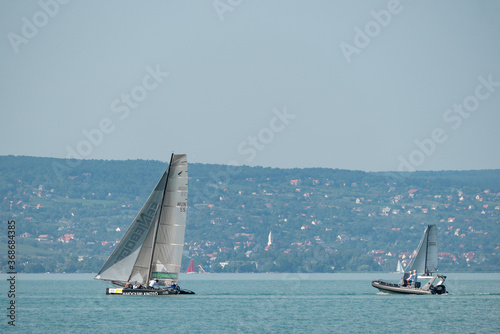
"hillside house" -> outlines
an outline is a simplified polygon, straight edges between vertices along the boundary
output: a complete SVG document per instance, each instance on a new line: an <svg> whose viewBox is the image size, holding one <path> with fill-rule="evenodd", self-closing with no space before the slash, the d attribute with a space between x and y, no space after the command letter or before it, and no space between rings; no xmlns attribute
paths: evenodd
<svg viewBox="0 0 500 334"><path fill-rule="evenodd" d="M69 243L70 240L74 239L75 234L66 234L58 238L58 241L61 242L65 243Z"/></svg>

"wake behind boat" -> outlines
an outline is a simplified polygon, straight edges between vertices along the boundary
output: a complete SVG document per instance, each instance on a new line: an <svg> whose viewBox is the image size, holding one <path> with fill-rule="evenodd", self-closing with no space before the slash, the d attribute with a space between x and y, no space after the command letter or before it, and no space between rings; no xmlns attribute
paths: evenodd
<svg viewBox="0 0 500 334"><path fill-rule="evenodd" d="M186 222L188 179L187 160L186 155L172 155L170 164L153 191L119 244L108 259L95 278L107 281L121 287L117 288L107 288L106 294L115 295L154 295L195 294L191 291L180 289L177 284L180 270L184 240Z"/></svg>
<svg viewBox="0 0 500 334"><path fill-rule="evenodd" d="M405 273L398 284L386 282L381 280L372 281L371 285L381 291L392 293L419 294L441 294L446 293L446 289L443 284L447 277L438 274L438 264L437 231L436 225L428 225L421 240L413 258L408 267L409 271L416 273L411 278L409 273ZM430 278L422 287L417 278ZM417 275L422 272L425 275Z"/></svg>

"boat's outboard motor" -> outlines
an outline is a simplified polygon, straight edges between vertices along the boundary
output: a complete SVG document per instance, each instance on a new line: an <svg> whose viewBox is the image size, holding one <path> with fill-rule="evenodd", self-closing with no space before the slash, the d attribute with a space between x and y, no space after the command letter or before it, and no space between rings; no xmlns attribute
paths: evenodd
<svg viewBox="0 0 500 334"><path fill-rule="evenodd" d="M444 285L436 285L438 286L434 287L433 292L436 294L442 294L446 293L446 289Z"/></svg>

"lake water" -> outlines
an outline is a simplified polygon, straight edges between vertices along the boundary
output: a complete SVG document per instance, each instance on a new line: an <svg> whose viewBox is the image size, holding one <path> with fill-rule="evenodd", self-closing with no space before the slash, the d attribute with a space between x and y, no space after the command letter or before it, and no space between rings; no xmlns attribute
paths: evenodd
<svg viewBox="0 0 500 334"><path fill-rule="evenodd" d="M91 274L17 274L15 302L16 312L15 329L8 325L7 308L10 300L7 296L9 288L6 275L2 273L1 296L2 319L0 325L0 332L41 333L107 333L162 332L185 333L400 333L500 333L500 274L449 274L445 284L450 294L425 296L384 294L369 285L371 281L379 278L396 282L400 276L391 274L203 274L181 275L181 287L195 291L197 295L187 295L155 297L143 296L106 296L105 290L107 283L94 280Z"/></svg>

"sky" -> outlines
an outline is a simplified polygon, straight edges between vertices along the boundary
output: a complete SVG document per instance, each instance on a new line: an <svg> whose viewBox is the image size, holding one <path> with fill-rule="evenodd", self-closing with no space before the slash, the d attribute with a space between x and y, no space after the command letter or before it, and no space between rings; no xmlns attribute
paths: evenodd
<svg viewBox="0 0 500 334"><path fill-rule="evenodd" d="M290 168L320 167L372 171L500 169L500 19L500 2L391 0L373 1L292 0L116 1L39 0L41 1L0 1L0 155L21 155L45 157L112 160L145 159L168 161L171 153L186 153L190 162Z"/></svg>

